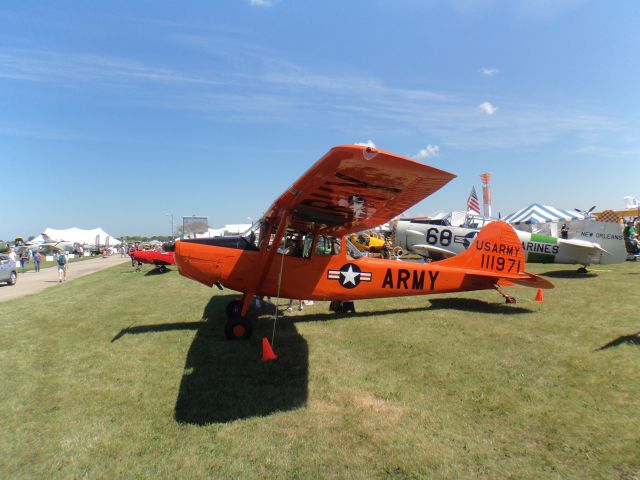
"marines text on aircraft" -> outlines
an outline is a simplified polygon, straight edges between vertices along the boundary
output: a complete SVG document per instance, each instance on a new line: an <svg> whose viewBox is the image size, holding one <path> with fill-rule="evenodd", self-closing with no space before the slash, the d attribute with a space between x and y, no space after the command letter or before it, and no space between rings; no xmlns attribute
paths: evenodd
<svg viewBox="0 0 640 480"><path fill-rule="evenodd" d="M464 254L437 264L411 264L390 260L366 257L345 238L348 234L371 229L388 221L448 183L454 175L396 155L367 147L349 145L333 148L275 201L258 224L241 237L178 240L173 246L176 263L181 274L209 286L226 287L243 293L242 298L228 303L226 310L228 320L224 329L228 338L248 338L252 331L251 320L247 315L254 296L345 302L360 299L491 289L498 289L510 302L514 299L500 290L499 286L519 284L532 287L553 288L547 280L525 272L525 261L522 246L512 227L504 222L495 222L482 231Z"/></svg>
<svg viewBox="0 0 640 480"><path fill-rule="evenodd" d="M626 255L620 224L614 221L603 222L592 220L581 220L572 223L572 238L566 239L516 230L526 261L533 263L550 263L583 265L578 271L585 273L588 266L594 264L608 264L624 262ZM431 224L428 220L408 221L400 220L395 225L394 244L406 251L414 252L434 260L452 257L467 250L480 231L476 228L470 228Z"/></svg>

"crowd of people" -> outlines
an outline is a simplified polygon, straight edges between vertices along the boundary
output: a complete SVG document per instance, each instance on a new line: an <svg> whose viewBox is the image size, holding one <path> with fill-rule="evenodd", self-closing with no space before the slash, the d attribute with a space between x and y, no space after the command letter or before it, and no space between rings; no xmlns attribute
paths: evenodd
<svg viewBox="0 0 640 480"><path fill-rule="evenodd" d="M635 221L628 221L623 231L623 235L627 252L631 254L640 254L640 242L638 234L638 228L640 224L637 220Z"/></svg>

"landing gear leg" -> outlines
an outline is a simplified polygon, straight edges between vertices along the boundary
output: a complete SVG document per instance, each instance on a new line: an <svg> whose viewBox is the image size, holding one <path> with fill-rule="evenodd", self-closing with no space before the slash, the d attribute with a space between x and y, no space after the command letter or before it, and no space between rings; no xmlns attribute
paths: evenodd
<svg viewBox="0 0 640 480"><path fill-rule="evenodd" d="M329 308L336 313L351 313L356 314L354 303L353 301L332 301Z"/></svg>
<svg viewBox="0 0 640 480"><path fill-rule="evenodd" d="M498 285L494 285L494 287L503 298L505 298L505 303L508 304L515 304L517 303L516 298L510 295L509 295L498 287Z"/></svg>

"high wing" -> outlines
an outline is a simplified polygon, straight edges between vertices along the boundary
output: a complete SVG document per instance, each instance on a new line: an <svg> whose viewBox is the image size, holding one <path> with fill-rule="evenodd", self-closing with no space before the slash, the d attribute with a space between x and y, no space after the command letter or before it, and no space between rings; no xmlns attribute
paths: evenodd
<svg viewBox="0 0 640 480"><path fill-rule="evenodd" d="M376 227L393 218L436 191L453 179L455 175L391 153L364 146L346 145L334 147L274 202L265 215L265 219L279 219L285 212L289 217L288 227L301 231L313 231L323 234L339 236Z"/></svg>

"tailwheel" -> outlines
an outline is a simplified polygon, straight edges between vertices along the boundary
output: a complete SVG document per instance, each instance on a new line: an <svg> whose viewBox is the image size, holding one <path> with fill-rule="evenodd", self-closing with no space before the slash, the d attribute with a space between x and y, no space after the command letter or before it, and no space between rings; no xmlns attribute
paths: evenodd
<svg viewBox="0 0 640 480"><path fill-rule="evenodd" d="M586 267L581 267L577 269L577 273L584 274L588 273L588 271Z"/></svg>
<svg viewBox="0 0 640 480"><path fill-rule="evenodd" d="M167 271L167 267L165 265L161 265L159 268L159 272L161 273L165 273Z"/></svg>
<svg viewBox="0 0 640 480"><path fill-rule="evenodd" d="M225 328L225 335L228 340L244 340L250 338L252 334L252 322L248 319L240 317L232 318L226 321Z"/></svg>
<svg viewBox="0 0 640 480"><path fill-rule="evenodd" d="M241 315L241 310L242 304L241 300L233 300L227 304L225 310L226 314L229 319L239 318Z"/></svg>
<svg viewBox="0 0 640 480"><path fill-rule="evenodd" d="M500 294L505 300L506 305L507 304L516 304L517 302L516 298L508 294L498 287L498 285L494 285L494 287Z"/></svg>

